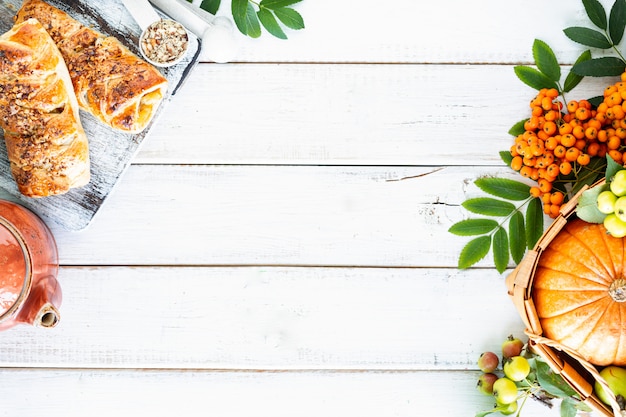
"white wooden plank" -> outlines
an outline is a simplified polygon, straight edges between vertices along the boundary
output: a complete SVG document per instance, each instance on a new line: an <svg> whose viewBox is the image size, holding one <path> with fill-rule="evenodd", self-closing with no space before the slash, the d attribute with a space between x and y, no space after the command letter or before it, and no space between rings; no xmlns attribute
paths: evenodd
<svg viewBox="0 0 626 417"><path fill-rule="evenodd" d="M519 175L507 168L440 167L392 167L158 166L132 166L87 230L76 233L53 227L63 264L86 265L230 265L423 266L456 267L458 256L467 239L449 234L448 227L469 215L460 205L467 197L479 195L473 181L481 175ZM488 258L480 265L489 266L493 263Z"/></svg>
<svg viewBox="0 0 626 417"><path fill-rule="evenodd" d="M303 15L306 28L300 32L288 31L289 41L274 39L266 32L256 40L241 37L241 48L236 60L252 62L361 62L494 63L532 61L531 49L533 40L538 37L552 45L562 62L573 63L582 50L580 46L567 39L562 32L564 28L575 25L589 26L581 1L559 0L547 4L541 0L513 1L484 0L479 2L469 2L461 0L449 0L437 2L398 0L383 4L370 0L355 3L327 0L303 1L294 7ZM224 2L222 13L228 14L230 2ZM609 0L601 0L607 9L614 3Z"/></svg>
<svg viewBox="0 0 626 417"><path fill-rule="evenodd" d="M0 370L0 376L5 382L0 389L2 400L1 416L39 417L43 414L49 417L82 417L87 413L92 417L118 415L148 415L156 417L218 415L222 417L256 416L261 417L317 417L321 416L402 417L413 417L417 415L452 416L472 415L493 405L488 397L480 395L475 389L476 372L370 372L366 373L290 372L235 372L150 372L85 370L65 371ZM523 415L532 415L538 417L559 416L558 407L551 409L529 400L525 405Z"/></svg>
<svg viewBox="0 0 626 417"><path fill-rule="evenodd" d="M500 163L498 152L509 147L513 140L507 132L513 124L530 116L529 102L537 93L517 78L511 66L470 65L316 65L254 64L221 66L201 64L195 68L188 81L174 98L143 145L134 163L252 164L463 165L479 165ZM600 94L613 79L587 79L567 99L588 98Z"/></svg>
<svg viewBox="0 0 626 417"><path fill-rule="evenodd" d="M523 324L507 295L503 277L493 270L410 269L356 268L282 268L260 267L224 268L174 267L154 268L109 267L105 268L63 267L58 275L64 293L60 325L46 330L25 326L15 327L3 333L0 339L0 367L245 369L444 370L477 370L477 357L485 350L499 351L501 342L511 333L523 337Z"/></svg>

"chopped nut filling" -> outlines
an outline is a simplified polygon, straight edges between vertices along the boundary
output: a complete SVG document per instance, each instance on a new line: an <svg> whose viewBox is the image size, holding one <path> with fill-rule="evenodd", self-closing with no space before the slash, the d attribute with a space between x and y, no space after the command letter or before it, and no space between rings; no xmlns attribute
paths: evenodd
<svg viewBox="0 0 626 417"><path fill-rule="evenodd" d="M154 62L162 64L167 64L175 61L181 57L186 51L188 46L188 37L185 29L180 23L170 20L162 19L151 24L146 30L141 40L141 47L146 57Z"/></svg>

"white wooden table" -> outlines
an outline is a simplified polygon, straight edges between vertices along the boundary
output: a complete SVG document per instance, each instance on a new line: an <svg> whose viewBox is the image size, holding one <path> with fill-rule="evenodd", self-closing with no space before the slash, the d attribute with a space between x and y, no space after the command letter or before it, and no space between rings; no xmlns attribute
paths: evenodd
<svg viewBox="0 0 626 417"><path fill-rule="evenodd" d="M490 258L463 272L455 267L465 240L447 233L449 226L467 216L460 203L478 192L471 182L481 175L509 175L497 154L511 145L508 128L525 116L534 91L515 78L513 65L531 63L534 37L550 43L563 65L570 65L583 49L564 37L562 28L586 22L582 2L568 0L396 1L391 2L306 0L296 6L307 24L303 32L288 31L289 41L276 40L266 33L257 40L242 38L237 61L229 64L201 63L161 117L129 169L88 229L73 233L52 225L62 259L59 277L64 293L60 325L50 331L22 326L0 334L0 416L262 416L273 417L344 416L472 416L493 403L476 391L476 359L483 350L499 350L501 341L511 333L522 336L523 326L506 294L503 275L496 273ZM582 98L597 93L605 81L587 80L574 91ZM530 402L522 415L558 416L559 411Z"/></svg>

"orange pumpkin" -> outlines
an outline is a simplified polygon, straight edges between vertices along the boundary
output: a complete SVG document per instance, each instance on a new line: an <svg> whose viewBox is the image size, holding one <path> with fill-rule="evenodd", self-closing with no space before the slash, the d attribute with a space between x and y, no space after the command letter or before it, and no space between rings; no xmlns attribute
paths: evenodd
<svg viewBox="0 0 626 417"><path fill-rule="evenodd" d="M592 364L603 366L611 364L626 365L626 273L625 238L618 239L608 235L603 225L588 223L579 219L573 219L565 226L540 255L533 283L532 296L544 336L575 350Z"/></svg>

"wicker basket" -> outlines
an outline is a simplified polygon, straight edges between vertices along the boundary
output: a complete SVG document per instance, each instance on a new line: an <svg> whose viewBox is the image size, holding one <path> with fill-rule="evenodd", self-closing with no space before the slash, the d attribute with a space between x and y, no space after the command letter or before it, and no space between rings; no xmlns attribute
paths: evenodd
<svg viewBox="0 0 626 417"><path fill-rule="evenodd" d="M553 340L542 336L542 330L532 297L532 290L533 280L539 257L575 213L576 205L580 196L589 186L582 190L563 206L560 213L539 240L533 249L528 252L524 258L511 274L505 279L508 292L526 327L526 333L529 339L529 348L547 362L553 371L561 375L566 382L578 393L583 401L601 416L612 417L624 417L626 413L621 412L616 400L605 380L601 377L597 368L583 358L575 351ZM601 402L593 391L595 381L605 388L610 397L612 403L610 407ZM604 184L603 180L593 185L594 187Z"/></svg>

